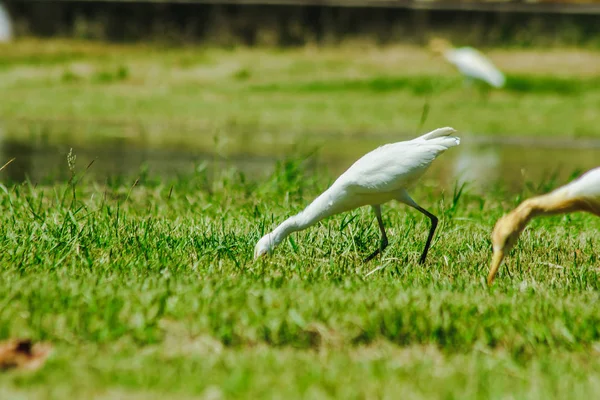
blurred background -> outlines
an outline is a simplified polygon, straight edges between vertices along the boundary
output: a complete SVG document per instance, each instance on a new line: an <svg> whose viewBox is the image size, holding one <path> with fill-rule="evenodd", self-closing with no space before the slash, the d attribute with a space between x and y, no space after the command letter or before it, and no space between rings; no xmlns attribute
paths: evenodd
<svg viewBox="0 0 600 400"><path fill-rule="evenodd" d="M211 174L234 169L250 179L261 179L287 159L303 163L308 171L335 176L363 154L382 144L408 139L441 126L452 126L461 132L462 146L434 165L430 176L448 187L467 181L477 191L499 183L515 190L534 181L563 180L600 163L600 1L575 0L343 0L77 1L0 1L0 164L16 159L1 172L3 181L49 183L70 177L67 153L76 154L77 168L97 180L122 178L157 179L208 170ZM495 87L467 71L479 61L462 56L473 50L503 75L503 84ZM447 43L443 51L434 51L430 41L442 39Z"/></svg>

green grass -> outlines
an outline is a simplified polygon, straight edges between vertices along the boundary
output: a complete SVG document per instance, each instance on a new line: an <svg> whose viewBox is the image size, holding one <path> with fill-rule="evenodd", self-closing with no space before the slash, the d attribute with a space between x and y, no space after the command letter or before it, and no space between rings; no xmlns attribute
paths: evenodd
<svg viewBox="0 0 600 400"><path fill-rule="evenodd" d="M434 177L451 175L452 154L442 156L411 195L441 220L426 265L417 264L430 225L426 217L394 203L383 206L390 244L383 257L365 265L361 260L379 244L379 230L368 207L330 218L285 240L270 258L253 262L253 245L267 231L303 207L331 183L336 176L297 157L285 159L261 175L226 168L227 152L279 155L283 149L314 150L334 168L381 142L383 135L412 136L421 122L423 105L430 102L422 130L449 125L459 129L467 147L472 136L597 137L600 120L600 54L566 49L540 51L488 50L492 57L508 74L507 89L484 96L476 88L467 90L453 70L416 47L373 47L307 48L291 50L124 46L85 42L24 40L0 46L1 134L36 144L55 143L88 146L106 140L152 146L174 146L215 152L215 162L196 166L192 173L161 180L142 168L139 174L97 180L93 172L104 159L87 168L74 159L59 166L47 165L47 173L72 180L0 183L0 338L25 337L52 342L56 349L44 368L34 373L11 372L0 375L0 398L141 398L397 398L400 392L405 398L591 398L600 390L599 241L600 220L584 213L534 220L510 255L491 289L484 285L491 254L490 231L497 218L527 197L549 191L566 180L570 154L559 150L528 155L530 164L545 164L550 156L556 175L542 181L530 181L519 151L501 152L506 187L493 185L484 192L440 184ZM597 160L592 150L579 151L577 163L587 165ZM513 182L526 182L515 194Z"/></svg>
<svg viewBox="0 0 600 400"><path fill-rule="evenodd" d="M168 182L144 176L123 177L100 184L86 178L84 167L70 163L74 176L70 183L47 185L18 184L1 186L0 255L0 338L25 336L54 343L56 351L43 369L34 373L10 373L0 376L3 397L12 398L214 398L284 397L289 398L395 398L399 392L411 398L541 398L571 398L593 395L599 389L600 365L597 358L600 329L598 262L600 220L582 213L535 220L513 251L492 289L484 284L490 256L490 230L497 218L524 198L553 188L556 181L526 186L520 194L510 196L500 186L483 197L466 191L444 191L427 177L413 192L414 198L440 218L441 223L425 266L417 263L429 226L423 216L395 203L383 207L391 243L382 258L365 265L360 260L378 244L379 232L368 207L330 218L282 243L270 259L252 262L253 246L259 237L289 215L300 210L331 182L332 177L307 173L300 160L288 160L261 182L249 180L241 171L223 170L215 175L206 169ZM369 276L365 275L380 264L386 268Z"/></svg>
<svg viewBox="0 0 600 400"><path fill-rule="evenodd" d="M198 47L122 46L90 42L21 40L0 46L0 89L4 95L0 107L0 118L5 126L5 135L26 139L85 144L114 137L153 146L178 146L212 150L214 134L228 139L224 152L270 154L287 141L318 141L325 133L348 139L373 134L408 137L417 129L424 104L429 103L429 114L422 131L448 125L479 136L587 138L598 137L600 93L600 52L566 49L528 50L484 49L507 75L507 88L485 94L474 88L465 88L459 74L443 60L434 58L420 47L342 46L338 48L306 48L285 50L236 48L226 49Z"/></svg>
<svg viewBox="0 0 600 400"><path fill-rule="evenodd" d="M300 83L284 83L260 85L250 88L255 92L284 92L301 94L314 93L321 93L327 95L340 92L351 93L356 92L379 93L386 93L398 91L407 91L415 95L429 95L434 96L436 92L455 91L461 87L461 77L441 77L433 75L425 76L416 75L401 77L380 76L366 79L331 80ZM533 93L539 94L550 93L557 95L577 95L600 90L600 77L588 78L566 78L546 76L535 76L509 75L504 89L510 92Z"/></svg>

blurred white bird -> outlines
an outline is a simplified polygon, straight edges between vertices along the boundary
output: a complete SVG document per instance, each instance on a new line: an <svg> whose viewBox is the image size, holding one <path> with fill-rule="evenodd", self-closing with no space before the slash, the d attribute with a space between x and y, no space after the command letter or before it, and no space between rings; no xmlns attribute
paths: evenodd
<svg viewBox="0 0 600 400"><path fill-rule="evenodd" d="M9 42L12 38L12 25L11 21L10 16L5 8L0 1L0 42Z"/></svg>
<svg viewBox="0 0 600 400"><path fill-rule="evenodd" d="M505 82L505 78L502 72L496 68L492 62L484 55L476 49L469 47L453 48L447 40L439 38L434 38L429 43L429 47L434 53L442 55L445 59L451 63L468 79L477 79L485 82L494 87L499 88L504 86Z"/></svg>
<svg viewBox="0 0 600 400"><path fill-rule="evenodd" d="M531 219L540 215L552 215L582 211L591 213L600 216L600 166L587 172L577 179L547 194L527 199L511 212L498 220L492 233L493 255L492 262L487 281L490 286L505 256L517 242L519 236Z"/></svg>
<svg viewBox="0 0 600 400"><path fill-rule="evenodd" d="M438 129L412 140L384 145L368 153L358 160L335 181L332 185L301 212L287 219L271 232L262 237L255 246L254 259L269 253L291 233L308 228L324 218L366 205L371 205L377 219L382 236L380 247L364 260L369 261L386 248L388 241L381 215L381 205L391 200L396 200L418 210L431 220L431 228L419 263L424 262L439 219L419 206L408 194L407 189L421 177L436 157L449 148L459 145L461 139L450 135L456 132L453 128L447 127Z"/></svg>

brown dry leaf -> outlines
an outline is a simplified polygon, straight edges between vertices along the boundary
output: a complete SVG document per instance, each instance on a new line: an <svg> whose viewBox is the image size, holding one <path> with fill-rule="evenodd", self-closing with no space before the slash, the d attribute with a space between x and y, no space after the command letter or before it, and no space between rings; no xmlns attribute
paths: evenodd
<svg viewBox="0 0 600 400"><path fill-rule="evenodd" d="M6 370L14 368L26 370L34 370L40 368L44 363L51 352L52 348L50 344L46 343L38 343L34 344L30 339L10 339L5 341L0 342L0 370Z"/></svg>

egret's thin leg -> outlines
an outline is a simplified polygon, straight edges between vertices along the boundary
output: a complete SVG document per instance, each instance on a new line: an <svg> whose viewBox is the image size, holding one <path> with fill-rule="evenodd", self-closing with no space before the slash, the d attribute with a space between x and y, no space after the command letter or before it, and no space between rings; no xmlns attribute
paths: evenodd
<svg viewBox="0 0 600 400"><path fill-rule="evenodd" d="M425 215L429 218L431 222L431 226L425 247L419 261L420 265L424 263L434 235L438 223L438 219L437 217L418 205L410 196L404 189L398 194L397 200L417 210Z"/></svg>
<svg viewBox="0 0 600 400"><path fill-rule="evenodd" d="M381 213L381 205L373 205L372 208L376 216L381 233L382 236L381 239L380 247L376 250L363 261L368 262L376 256L384 251L388 244L388 240L383 223Z"/></svg>
<svg viewBox="0 0 600 400"><path fill-rule="evenodd" d="M421 207L417 205L412 207L419 211L425 215L429 218L431 222L431 226L425 246L425 247L419 261L420 265L424 263L429 249L438 223L438 219L437 217Z"/></svg>

